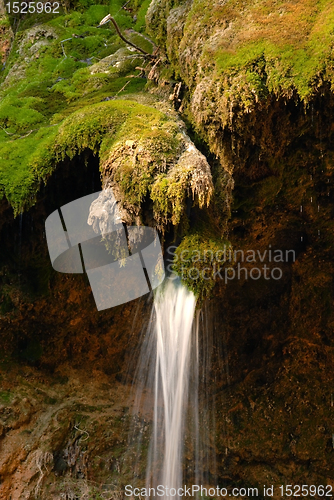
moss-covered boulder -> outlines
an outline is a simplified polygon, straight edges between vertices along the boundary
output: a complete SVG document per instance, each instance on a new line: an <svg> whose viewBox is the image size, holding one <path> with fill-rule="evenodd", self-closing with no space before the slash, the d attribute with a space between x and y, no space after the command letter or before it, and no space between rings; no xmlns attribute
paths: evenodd
<svg viewBox="0 0 334 500"><path fill-rule="evenodd" d="M267 1L253 2L233 0L227 2L153 0L147 14L148 26L164 50L177 78L181 79L188 87L185 111L189 118L209 143L212 151L219 156L222 163L227 164L220 133L224 129L235 136L235 142L244 130L240 127L244 115L256 110L272 94L304 101L306 106L326 81L333 88L334 76L333 72L334 8L330 0L317 3L301 0L296 3ZM230 161L229 169L234 168Z"/></svg>
<svg viewBox="0 0 334 500"><path fill-rule="evenodd" d="M206 159L197 149L186 133L185 126L169 106L160 102L158 98L146 99L138 94L145 84L145 55L123 41L107 26L97 27L97 23L110 8L106 5L96 5L80 12L68 12L37 25L26 22L28 27L16 33L8 67L3 75L0 91L0 195L6 197L17 214L35 203L42 182L46 183L61 162L89 151L100 157L101 173L104 185L112 185L122 205L124 219L128 222L143 222L144 204L148 222L162 230L170 223L177 226L185 214L186 200L191 197L201 207L208 205L213 191L211 172ZM128 40L151 54L155 44L144 34L131 28L130 14L117 19ZM141 12L142 6L137 3L131 10ZM126 99L120 99L125 93Z"/></svg>

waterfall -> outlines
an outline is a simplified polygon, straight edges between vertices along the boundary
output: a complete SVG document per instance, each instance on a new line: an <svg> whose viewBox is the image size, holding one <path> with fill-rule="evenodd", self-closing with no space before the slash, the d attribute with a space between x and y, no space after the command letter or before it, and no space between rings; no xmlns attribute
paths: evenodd
<svg viewBox="0 0 334 500"><path fill-rule="evenodd" d="M167 279L164 285L156 291L149 324L143 335L134 383L134 419L137 423L130 434L129 449L136 443L137 449L135 453L137 459L133 467L133 474L137 479L146 475L146 489L152 488L156 489L159 484L169 488L180 488L184 479L184 453L186 418L188 423L192 418L191 431L197 434L198 413L198 373L197 332L194 320L196 301L195 296L176 280ZM152 428L147 426L152 420ZM195 454L196 443L192 449ZM146 435L141 429L147 429ZM156 498L165 498L160 494ZM151 491L150 498L155 498ZM194 413L189 412L190 406Z"/></svg>
<svg viewBox="0 0 334 500"><path fill-rule="evenodd" d="M156 350L154 381L154 414L152 439L147 468L146 487L161 485L165 487L178 489L181 485L183 478L182 455L184 443L184 435L185 419L187 412L188 390L190 374L190 360L193 323L196 301L195 296L179 283L175 285L173 281L169 281L164 289L157 294L154 305L155 320L150 327L149 334L155 336ZM161 470L157 471L158 465L162 458Z"/></svg>
<svg viewBox="0 0 334 500"><path fill-rule="evenodd" d="M206 304L202 310L196 310L196 297L177 280L166 279L164 284L157 288L148 326L143 329L140 345L129 362L129 374L133 382L133 390L130 403L133 408L131 427L128 431L128 448L123 464L123 469L129 477L129 483L132 487L140 488L141 496L157 500L171 498L179 500L178 488L195 484L210 486L217 484L215 401L212 380L215 375L212 369L212 362L228 383L228 365L219 340L224 338L224 330L213 321L215 311ZM136 367L135 375L130 371L135 363ZM196 492L194 496L200 498L200 493ZM176 492L170 492L170 488L175 488ZM159 485L165 489L156 490ZM140 320L136 315L134 322Z"/></svg>

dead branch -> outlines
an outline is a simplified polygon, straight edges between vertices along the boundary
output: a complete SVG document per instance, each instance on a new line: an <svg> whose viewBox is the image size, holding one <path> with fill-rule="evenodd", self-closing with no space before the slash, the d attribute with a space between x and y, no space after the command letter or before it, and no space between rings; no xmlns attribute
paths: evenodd
<svg viewBox="0 0 334 500"><path fill-rule="evenodd" d="M143 54L148 58L152 59L152 60L156 58L156 56L149 53L144 50L128 40L127 40L121 32L114 18L109 14L104 18L103 18L99 25L100 26L110 21L112 22L115 28L117 33L122 40L127 44L133 47L137 50Z"/></svg>
<svg viewBox="0 0 334 500"><path fill-rule="evenodd" d="M80 429L75 425L74 424L74 428L78 431L82 433L84 433L88 436L86 437L81 441L86 441L90 437L88 432L86 430L82 430Z"/></svg>
<svg viewBox="0 0 334 500"><path fill-rule="evenodd" d="M148 75L148 80L154 80L154 79L156 75L156 69L158 65L161 61L161 58L159 58L155 63L151 69Z"/></svg>
<svg viewBox="0 0 334 500"><path fill-rule="evenodd" d="M14 135L14 133L12 133L8 132L5 128L1 127L0 128L8 135Z"/></svg>

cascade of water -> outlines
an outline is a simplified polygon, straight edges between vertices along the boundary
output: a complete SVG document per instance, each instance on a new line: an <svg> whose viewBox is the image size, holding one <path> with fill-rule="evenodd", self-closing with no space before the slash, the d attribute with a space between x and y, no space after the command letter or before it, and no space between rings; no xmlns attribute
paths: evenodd
<svg viewBox="0 0 334 500"><path fill-rule="evenodd" d="M169 281L165 288L158 294L155 300L155 324L152 325L150 333L156 337L156 353L154 383L154 410L153 433L147 471L147 488L160 484L166 487L178 489L182 483L182 455L184 440L184 428L187 409L188 391L190 372L191 337L196 300L193 294L180 285ZM161 471L158 465L162 458Z"/></svg>
<svg viewBox="0 0 334 500"><path fill-rule="evenodd" d="M179 498L175 491L170 494L166 493L166 487L178 489L186 484L212 484L216 481L215 444L215 405L210 376L211 359L214 352L216 366L224 356L217 344L213 350L213 341L214 331L211 310L195 311L196 301L195 296L177 281L166 280L166 285L157 291L148 328L143 333L140 352L136 351L133 360L137 359L137 367L133 383L133 402L134 412L132 430L129 434L129 444L128 453L124 463L126 469L130 470L136 487L143 487L142 481L146 472L146 489L150 498ZM165 495L155 493L158 485L164 486ZM153 420L153 428L150 435L148 423Z"/></svg>

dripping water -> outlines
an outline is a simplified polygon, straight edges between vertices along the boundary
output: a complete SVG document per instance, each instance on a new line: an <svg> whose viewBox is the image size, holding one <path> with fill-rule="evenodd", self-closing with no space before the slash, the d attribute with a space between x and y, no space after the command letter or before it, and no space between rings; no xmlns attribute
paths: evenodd
<svg viewBox="0 0 334 500"><path fill-rule="evenodd" d="M216 434L214 381L211 369L213 365L223 367L222 374L228 384L228 365L225 352L221 352L220 344L217 339L222 337L221 327L216 333L214 319L216 312L205 305L203 310L196 310L196 297L177 280L167 279L164 284L156 291L148 327L143 330L139 350L133 352L133 359L137 366L133 379L132 407L133 414L128 436L128 449L123 463L126 470L130 470L133 487L146 488L150 498L162 499L172 496L164 491L165 495L157 495L157 485L176 489L174 499L178 500L177 490L185 484L211 485L216 483L218 469L215 439ZM226 428L219 429L228 439Z"/></svg>
<svg viewBox="0 0 334 500"><path fill-rule="evenodd" d="M143 334L137 368L133 383L134 393L134 406L133 427L129 437L129 460L131 455L136 457L131 469L137 486L157 489L158 484L177 489L188 480L200 480L206 467L206 448L209 441L209 428L203 430L203 411L202 404L207 405L208 401L199 401L199 387L203 385L202 380L207 374L206 363L203 346L207 341L199 335L199 326L203 321L203 314L196 310L196 297L176 280L167 279L164 286L157 290L148 327ZM206 373L199 371L199 365ZM145 485L140 479L145 477ZM154 498L154 494L150 493L150 498ZM208 406L205 413L209 412Z"/></svg>
<svg viewBox="0 0 334 500"><path fill-rule="evenodd" d="M175 285L173 281L169 281L164 289L159 292L155 300L154 309L155 320L149 330L149 334L154 336L156 347L154 382L154 406L153 429L147 466L146 487L164 485L177 490L182 485L182 462L184 442L183 438L187 408L188 392L190 373L190 359L193 324L196 302L194 295L179 284ZM198 358L191 361L197 363Z"/></svg>

